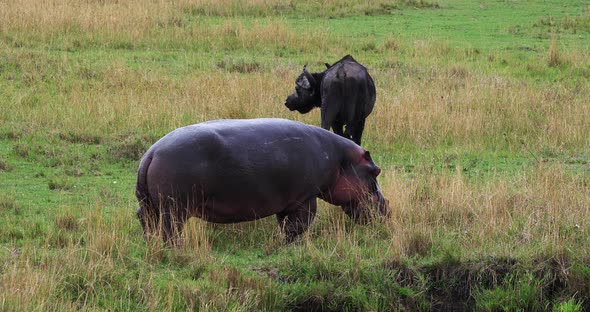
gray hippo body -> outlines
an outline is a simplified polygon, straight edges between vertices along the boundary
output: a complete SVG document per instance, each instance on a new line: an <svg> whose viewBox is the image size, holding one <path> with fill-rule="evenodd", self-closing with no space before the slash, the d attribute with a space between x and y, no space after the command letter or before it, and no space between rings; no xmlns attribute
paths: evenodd
<svg viewBox="0 0 590 312"><path fill-rule="evenodd" d="M380 171L371 159L369 153L354 143L320 128L282 119L253 119L249 120L223 120L211 121L176 129L156 142L144 155L139 166L136 191L140 206L137 212L147 238L153 231L155 226L160 225L165 242L180 232L187 218L194 216L213 223L230 223L250 221L275 214L289 241L305 231L316 213L316 197L342 207L347 214L356 220L362 220L372 202L384 213L388 206L379 189L376 178Z"/></svg>

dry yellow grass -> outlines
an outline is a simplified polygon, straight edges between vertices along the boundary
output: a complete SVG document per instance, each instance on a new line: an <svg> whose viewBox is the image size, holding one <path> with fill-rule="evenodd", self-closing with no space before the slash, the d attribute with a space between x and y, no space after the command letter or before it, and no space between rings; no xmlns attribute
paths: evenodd
<svg viewBox="0 0 590 312"><path fill-rule="evenodd" d="M148 31L160 24L168 22L184 10L198 2L193 0L158 1L127 0L123 1L111 0L102 1L100 0L92 1L69 0L19 1L2 0L0 4L0 32L23 31L31 32L43 35L62 35L74 32L91 32L119 34L128 34L135 38L143 36Z"/></svg>
<svg viewBox="0 0 590 312"><path fill-rule="evenodd" d="M540 87L499 77L490 77L453 70L437 70L420 74L421 80L401 76L397 71L375 69L372 74L377 82L378 98L374 113L368 118L366 136L372 143L389 145L394 142L412 141L419 146L435 146L445 142L476 147L509 144L518 146L522 140L532 147L543 146L570 147L589 145L588 124L590 117L586 99L590 96L590 89L558 84ZM298 66L278 66L245 74L217 70L186 76L180 81L160 74L115 65L101 73L104 78L89 89L85 81L77 81L65 86L56 97L40 100L44 91L18 94L8 100L8 105L3 112L8 123L24 122L37 129L65 129L74 133L99 135L125 133L131 129L163 133L180 126L211 119L230 118L280 117L301 120L311 124L319 125L318 109L307 115L290 112L282 105L286 97L291 92L294 79L301 70Z"/></svg>
<svg viewBox="0 0 590 312"><path fill-rule="evenodd" d="M533 145L570 146L584 146L590 143L590 139L587 135L589 113L586 99L590 93L589 89L559 84L540 87L499 77L468 74L457 75L453 69L446 71L436 71L420 75L422 80L401 81L390 78L395 76L396 72L377 72L375 75L378 82L378 98L375 115L370 116L369 128L379 134L380 142L394 142L400 138L407 138L420 145L437 145L447 139L456 144L469 144L477 147L486 144L501 144L503 139L509 142L517 142L522 139ZM579 91L579 96L572 95Z"/></svg>
<svg viewBox="0 0 590 312"><path fill-rule="evenodd" d="M547 62L549 66L553 67L557 67L562 64L562 60L560 54L559 48L558 47L557 40L554 35L552 37L549 45Z"/></svg>
<svg viewBox="0 0 590 312"><path fill-rule="evenodd" d="M317 125L318 115L302 116L287 112L282 105L285 97L292 91L294 80L302 65L287 67L283 64L254 65L252 72L243 74L218 70L196 71L177 80L164 72L133 69L115 59L106 67L97 70L74 65L66 57L49 56L28 50L12 50L5 53L6 62L20 68L29 87L7 99L3 119L9 123L25 122L39 128L66 129L75 133L92 134L121 133L128 129L158 129L162 132L184 124L219 118L288 117ZM588 88L557 83L549 87L533 85L501 77L478 74L458 65L445 68L415 68L413 72L401 72L397 69L370 68L377 83L378 97L375 113L369 117L367 137L373 137L378 144L387 144L402 139L424 146L434 146L444 141L475 146L495 144L494 140L521 141L533 146L581 146L589 143L587 122L590 112L587 108ZM28 1L0 1L0 32L37 33L43 36L69 37L67 29L78 29L88 37L96 36L105 39L105 44L124 36L149 40L171 42L187 41L209 46L216 52L231 47L249 50L284 48L296 49L314 60L323 59L318 53L345 53L349 40L334 37L320 29L301 35L277 18L245 25L243 21L228 19L215 26L198 23L180 27L160 22L180 19L188 8L247 6L270 7L278 3L270 1L94 1L50 0L38 4ZM434 59L452 52L447 44L417 40L412 45L401 47L418 59ZM383 64L397 62L396 51L387 48L390 43L384 42ZM549 51L549 65L553 64L557 51L556 41L552 40ZM344 6L361 3L357 1L326 1L329 5ZM57 84L57 95L49 95L47 81ZM583 57L579 52L567 56L575 61Z"/></svg>
<svg viewBox="0 0 590 312"><path fill-rule="evenodd" d="M392 215L387 227L392 231L391 237L392 251L407 256L431 252L429 244L433 237L442 233L455 233L456 237L453 241L455 250L464 250L468 257L473 257L477 253L515 256L514 252L542 255L549 248L568 245L574 237L581 238L588 229L590 222L590 195L579 177L568 175L561 166L541 164L531 172L520 174L515 181L508 181L503 178L493 179L482 184L470 182L458 170L456 174L430 176L422 175L409 181L389 171L384 178L384 191L391 199ZM587 254L580 250L578 256L582 258Z"/></svg>
<svg viewBox="0 0 590 312"><path fill-rule="evenodd" d="M482 180L465 175L461 169L434 171L429 163L418 164L411 173L399 169L399 164L389 160L395 146L411 146L429 151L442 148L453 154L452 146L478 153L499 150L530 155L544 148L584 153L590 145L589 83L558 82L543 84L479 72L460 63L429 67L413 63L436 64L438 59L456 52L446 43L416 40L409 44L391 37L366 54L380 53L379 59L368 67L377 84L377 105L368 119L363 141L376 157L383 158L380 184L393 212L382 224L353 227L339 209L321 202L315 223L299 245L284 246L277 225L271 218L253 224L218 226L191 219L179 248L169 249L157 238L146 244L138 233L139 223L132 213L136 207L131 184L124 200L115 200L119 210L111 215L102 210L113 203L98 199L78 212L68 206L49 226L44 243L30 242L18 248L0 246L0 310L73 310L103 308L97 302L113 300L114 292L124 309L137 304L150 310L175 310L180 297L196 310L215 310L237 300L236 310L264 306L264 293L269 279L236 271L228 259L235 250L220 250L220 245L235 245L246 250L260 248L269 258L288 249L296 250L293 261L314 262L320 267L335 260L347 260L339 273L356 282L360 272L385 259L426 256L447 248L460 251L466 258L489 255L532 256L552 251L561 252L574 245L576 257L589 258L586 236L590 225L590 200L587 171L571 172L567 165L551 162L535 161L533 167L522 171L490 173ZM233 118L282 117L319 125L319 109L305 115L287 111L283 104L304 64L285 63L278 54L268 62L231 55L231 50L294 49L313 62L309 66L319 70L326 54L344 55L352 43L330 35L330 31L319 29L300 34L279 17L249 22L227 18L216 23L185 23L186 13L230 17L245 13L262 17L295 4L276 0L80 1L71 0L23 1L0 0L0 33L17 37L25 33L46 43L64 39L64 50L74 46L74 41L92 40L107 45L122 39L165 46L183 43L208 45L213 51L228 51L229 56L217 64L203 64L203 68L181 69L182 75L172 75L164 65L159 69L131 66L113 52L101 65L90 66L67 59L76 55L5 45L0 57L8 65L7 82L0 116L5 128L13 127L15 132L45 138L55 132L102 138L107 145L125 136L146 136L152 139L181 126L212 119ZM587 52L559 50L554 39L540 62L551 66L587 63ZM362 11L381 6L385 1L372 2L336 0L313 2L343 11L356 6ZM194 280L178 282L178 270L193 270ZM0 208L15 209L16 198L0 197L7 200ZM400 63L400 50L412 57ZM14 214L4 220L17 222L22 216ZM381 242L387 249L371 250ZM199 278L223 286L201 283ZM16 67L23 77L10 72Z"/></svg>

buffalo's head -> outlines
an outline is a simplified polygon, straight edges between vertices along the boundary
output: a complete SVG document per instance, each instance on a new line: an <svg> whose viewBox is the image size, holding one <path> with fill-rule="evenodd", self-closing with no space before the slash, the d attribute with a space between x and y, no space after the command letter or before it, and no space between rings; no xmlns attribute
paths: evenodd
<svg viewBox="0 0 590 312"><path fill-rule="evenodd" d="M381 170L372 160L369 152L361 149L361 152L355 151L350 163L341 169L341 173L331 191L328 200L333 204L341 206L344 212L357 223L365 223L371 220L373 217L378 215L385 216L389 214L389 202L383 195L377 181L377 178Z"/></svg>
<svg viewBox="0 0 590 312"><path fill-rule="evenodd" d="M296 110L303 114L308 112L315 107L320 107L321 103L320 88L321 80L323 76L323 73L317 73L311 74L304 65L303 71L296 81L295 92L288 96L284 105L292 111Z"/></svg>

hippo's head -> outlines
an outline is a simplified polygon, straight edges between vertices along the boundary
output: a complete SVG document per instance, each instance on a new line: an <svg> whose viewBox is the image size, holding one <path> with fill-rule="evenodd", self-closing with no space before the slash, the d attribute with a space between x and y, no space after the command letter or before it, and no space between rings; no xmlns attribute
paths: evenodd
<svg viewBox="0 0 590 312"><path fill-rule="evenodd" d="M389 211L389 206L388 201L383 195L377 181L377 176L380 174L381 170L372 160L369 152L359 148L352 153L350 161L343 167L337 180L331 191L329 203L341 206L344 212L357 223L367 223L374 215L388 215Z"/></svg>
<svg viewBox="0 0 590 312"><path fill-rule="evenodd" d="M308 112L315 107L320 107L321 104L320 89L321 78L323 77L323 73L316 73L312 74L304 67L302 74L297 78L296 83L295 91L286 99L285 106L292 111L296 110L301 113L304 114Z"/></svg>

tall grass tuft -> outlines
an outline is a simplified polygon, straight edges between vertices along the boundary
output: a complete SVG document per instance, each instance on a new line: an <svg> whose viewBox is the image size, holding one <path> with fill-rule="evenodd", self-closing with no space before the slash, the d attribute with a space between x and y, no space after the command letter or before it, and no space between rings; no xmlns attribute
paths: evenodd
<svg viewBox="0 0 590 312"><path fill-rule="evenodd" d="M555 35L551 37L549 45L547 62L550 67L558 67L563 63L562 59L558 46L556 36L555 38Z"/></svg>

